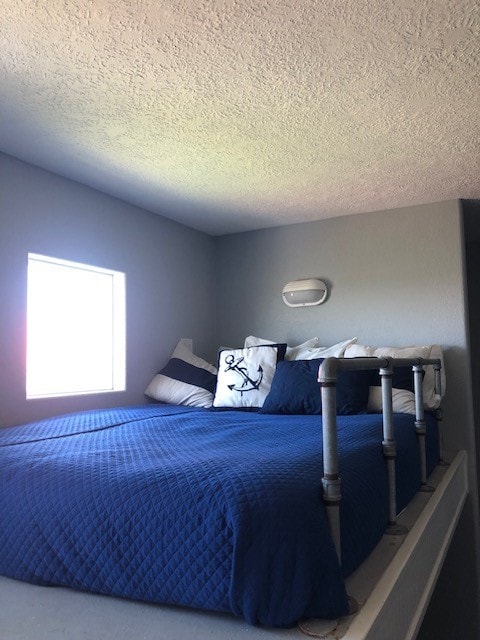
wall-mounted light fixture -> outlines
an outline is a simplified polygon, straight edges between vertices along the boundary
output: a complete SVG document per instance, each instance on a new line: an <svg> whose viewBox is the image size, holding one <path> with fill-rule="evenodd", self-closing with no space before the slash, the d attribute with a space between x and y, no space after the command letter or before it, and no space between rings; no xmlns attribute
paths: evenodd
<svg viewBox="0 0 480 640"><path fill-rule="evenodd" d="M317 279L304 279L287 283L282 290L282 297L285 304L291 307L310 306L319 305L325 301L328 293L327 286L324 281Z"/></svg>

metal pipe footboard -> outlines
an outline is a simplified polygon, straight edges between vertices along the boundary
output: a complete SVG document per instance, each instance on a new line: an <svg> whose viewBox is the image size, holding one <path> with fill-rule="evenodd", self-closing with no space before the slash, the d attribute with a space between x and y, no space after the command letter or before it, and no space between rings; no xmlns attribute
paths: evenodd
<svg viewBox="0 0 480 640"><path fill-rule="evenodd" d="M419 441L422 490L429 491L426 479L425 424L423 400L423 367L431 364L434 368L436 393L441 394L440 377L441 359L405 358L373 358L369 357L355 358L337 358L331 357L325 359L319 369L318 380L321 387L323 438L323 458L324 474L322 479L323 495L326 505L327 518L339 561L341 564L341 539L340 520L341 480L339 475L336 403L336 383L339 371L346 370L379 370L382 386L383 437L382 444L386 461L389 486L389 521L387 533L398 534L407 531L397 523L397 510L395 468L396 448L393 418L392 385L393 368L403 366L411 366L413 370L416 408L415 427Z"/></svg>

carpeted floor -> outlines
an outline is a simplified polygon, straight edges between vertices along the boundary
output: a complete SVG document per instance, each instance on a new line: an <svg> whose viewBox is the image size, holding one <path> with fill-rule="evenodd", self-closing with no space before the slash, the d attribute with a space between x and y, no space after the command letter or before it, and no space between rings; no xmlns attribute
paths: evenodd
<svg viewBox="0 0 480 640"><path fill-rule="evenodd" d="M218 615L171 607L162 607L53 587L40 587L13 580L0 576L0 640L246 640L297 640L306 638L298 629L282 630L253 628L227 615Z"/></svg>

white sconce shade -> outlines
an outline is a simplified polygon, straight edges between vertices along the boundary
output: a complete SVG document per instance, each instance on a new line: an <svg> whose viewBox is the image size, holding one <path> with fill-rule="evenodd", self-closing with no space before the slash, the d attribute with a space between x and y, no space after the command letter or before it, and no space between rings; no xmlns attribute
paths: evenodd
<svg viewBox="0 0 480 640"><path fill-rule="evenodd" d="M291 307L312 306L319 305L325 301L328 293L327 286L324 281L317 279L305 279L287 283L282 290L282 298L286 305Z"/></svg>

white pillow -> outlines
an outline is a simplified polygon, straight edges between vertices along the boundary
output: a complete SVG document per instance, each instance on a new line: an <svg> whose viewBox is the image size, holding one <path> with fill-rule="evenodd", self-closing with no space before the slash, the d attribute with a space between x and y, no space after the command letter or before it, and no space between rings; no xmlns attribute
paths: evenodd
<svg viewBox="0 0 480 640"><path fill-rule="evenodd" d="M317 358L336 357L341 357L348 345L356 342L357 337L334 345L330 347L321 347L318 338L314 337L298 345L291 347L287 347L285 356L285 360L308 360ZM275 344L274 341L264 339L253 336L248 336L245 340L244 347L258 346L264 344Z"/></svg>
<svg viewBox="0 0 480 640"><path fill-rule="evenodd" d="M368 357L427 358L442 358L442 396L445 392L445 376L443 366L443 355L441 347L437 345L432 345L405 347L375 347L355 344L347 347L344 357ZM405 413L415 415L415 398L414 393L405 389L399 389L393 388L392 392L393 408L394 412ZM423 382L423 393L424 407L428 409L435 409L440 405L441 397L434 394L434 372L433 365L425 366L425 374ZM381 386L371 386L369 395L368 412L382 412L382 401Z"/></svg>
<svg viewBox="0 0 480 640"><path fill-rule="evenodd" d="M319 341L318 337L314 337L296 346L286 348L285 359L290 360L302 359L299 355L303 351L301 350L319 346ZM270 340L257 337L251 335L246 337L244 343L244 348L255 346L277 344L277 342Z"/></svg>
<svg viewBox="0 0 480 640"><path fill-rule="evenodd" d="M357 338L354 338L335 344L329 347L321 347L306 349L302 350L296 360L307 360L331 357L343 357L346 349L357 341Z"/></svg>
<svg viewBox="0 0 480 640"><path fill-rule="evenodd" d="M217 384L213 406L232 409L243 408L261 408L270 390L281 346L276 344L272 345L255 346L241 349L234 349L222 350L219 355Z"/></svg>
<svg viewBox="0 0 480 640"><path fill-rule="evenodd" d="M193 354L185 345L183 341L179 341L167 364L152 380L145 391L145 395L159 401L171 404L208 408L212 406L217 371L215 367L201 358Z"/></svg>
<svg viewBox="0 0 480 640"><path fill-rule="evenodd" d="M298 345L291 347L287 347L285 356L285 360L293 361L294 360L300 360L305 359L304 354L310 349L314 348L319 347L319 342L318 338L313 338Z"/></svg>
<svg viewBox="0 0 480 640"><path fill-rule="evenodd" d="M265 339L251 335L245 338L244 344L244 348L245 348L267 344L276 344L276 342L268 339Z"/></svg>

